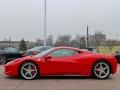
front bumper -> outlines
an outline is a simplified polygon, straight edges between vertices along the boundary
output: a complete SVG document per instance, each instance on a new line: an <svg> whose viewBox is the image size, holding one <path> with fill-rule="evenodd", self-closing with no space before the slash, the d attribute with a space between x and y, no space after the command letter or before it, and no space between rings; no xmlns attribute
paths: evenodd
<svg viewBox="0 0 120 90"><path fill-rule="evenodd" d="M17 63L13 63L13 61L10 62L4 65L5 71L4 72L6 75L18 77L18 67Z"/></svg>

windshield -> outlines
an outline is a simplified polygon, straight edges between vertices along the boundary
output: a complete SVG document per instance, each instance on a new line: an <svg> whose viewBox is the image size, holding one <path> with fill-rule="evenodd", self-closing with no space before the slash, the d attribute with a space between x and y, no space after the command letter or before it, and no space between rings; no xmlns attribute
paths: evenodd
<svg viewBox="0 0 120 90"><path fill-rule="evenodd" d="M39 58L47 54L53 50L54 49L49 49L45 51L43 51L43 52L33 56L34 57Z"/></svg>
<svg viewBox="0 0 120 90"><path fill-rule="evenodd" d="M11 52L18 52L18 50L16 48L8 47L4 49L6 50L4 51Z"/></svg>

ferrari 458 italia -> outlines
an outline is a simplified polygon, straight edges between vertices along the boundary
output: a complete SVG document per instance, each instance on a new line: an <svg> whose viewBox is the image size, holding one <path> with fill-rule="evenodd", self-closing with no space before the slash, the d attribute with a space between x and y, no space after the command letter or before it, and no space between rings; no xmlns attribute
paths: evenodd
<svg viewBox="0 0 120 90"><path fill-rule="evenodd" d="M116 72L117 67L117 63L116 59L114 55L106 54L99 54L95 53L85 50L83 50L71 47L57 47L50 49L34 56L30 56L17 59L10 62L5 65L5 74L17 77L21 77L24 79L30 80L33 79L37 78L39 76L52 76L72 75L89 76L93 76L99 79L105 79L109 77L111 73L112 74L115 74Z"/></svg>

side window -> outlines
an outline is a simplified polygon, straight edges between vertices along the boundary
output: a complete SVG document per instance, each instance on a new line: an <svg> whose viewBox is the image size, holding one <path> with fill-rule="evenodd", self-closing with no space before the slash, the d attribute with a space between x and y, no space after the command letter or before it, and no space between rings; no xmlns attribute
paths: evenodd
<svg viewBox="0 0 120 90"><path fill-rule="evenodd" d="M61 50L57 50L51 53L52 56L55 57L70 56L71 56L75 54L77 54L77 52L73 50L65 49L59 49Z"/></svg>

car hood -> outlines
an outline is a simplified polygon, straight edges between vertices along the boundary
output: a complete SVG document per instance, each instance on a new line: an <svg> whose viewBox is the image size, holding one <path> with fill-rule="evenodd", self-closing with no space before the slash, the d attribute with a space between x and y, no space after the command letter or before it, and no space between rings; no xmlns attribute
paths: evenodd
<svg viewBox="0 0 120 90"><path fill-rule="evenodd" d="M31 55L32 56L28 56L20 58L21 59L37 59Z"/></svg>

